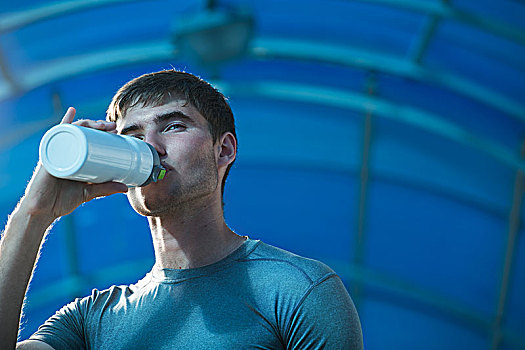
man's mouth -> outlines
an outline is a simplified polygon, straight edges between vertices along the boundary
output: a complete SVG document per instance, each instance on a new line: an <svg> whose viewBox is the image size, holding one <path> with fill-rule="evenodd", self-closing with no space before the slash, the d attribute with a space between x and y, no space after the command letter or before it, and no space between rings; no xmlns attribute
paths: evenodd
<svg viewBox="0 0 525 350"><path fill-rule="evenodd" d="M162 168L163 166L166 171L166 172L170 172L168 171L173 170L173 168L165 162L161 161Z"/></svg>

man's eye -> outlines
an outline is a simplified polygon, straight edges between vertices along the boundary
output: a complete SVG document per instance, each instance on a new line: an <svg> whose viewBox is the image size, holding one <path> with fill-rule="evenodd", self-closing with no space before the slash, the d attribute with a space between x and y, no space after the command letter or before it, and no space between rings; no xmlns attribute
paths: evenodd
<svg viewBox="0 0 525 350"><path fill-rule="evenodd" d="M165 131L182 130L186 128L186 126L180 123L173 123L166 126L167 127L163 130Z"/></svg>
<svg viewBox="0 0 525 350"><path fill-rule="evenodd" d="M144 138L144 136L139 134L134 134L136 135L129 135L129 136L140 139L141 140L145 139Z"/></svg>

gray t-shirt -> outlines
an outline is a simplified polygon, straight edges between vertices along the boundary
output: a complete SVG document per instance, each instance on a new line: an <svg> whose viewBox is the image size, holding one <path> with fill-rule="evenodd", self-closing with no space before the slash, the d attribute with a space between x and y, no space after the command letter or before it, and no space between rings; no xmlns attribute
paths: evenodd
<svg viewBox="0 0 525 350"><path fill-rule="evenodd" d="M339 277L327 266L317 261L304 258L255 240L248 239L240 248L219 262L201 268L177 270L153 268L144 278L135 284L126 286L115 286L103 291L93 290L92 295L70 302L46 321L30 339L43 341L57 349L286 349L362 349L362 333L357 313L350 297Z"/></svg>

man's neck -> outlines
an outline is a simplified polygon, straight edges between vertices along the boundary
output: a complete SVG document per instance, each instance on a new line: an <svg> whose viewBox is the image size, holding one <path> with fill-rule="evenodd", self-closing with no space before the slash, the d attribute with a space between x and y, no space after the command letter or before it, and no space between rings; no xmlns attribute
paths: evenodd
<svg viewBox="0 0 525 350"><path fill-rule="evenodd" d="M207 206L195 209L187 208L180 208L160 216L148 217L156 258L156 266L160 268L182 269L202 267L219 261L237 249L246 238L237 235L225 224L222 207Z"/></svg>

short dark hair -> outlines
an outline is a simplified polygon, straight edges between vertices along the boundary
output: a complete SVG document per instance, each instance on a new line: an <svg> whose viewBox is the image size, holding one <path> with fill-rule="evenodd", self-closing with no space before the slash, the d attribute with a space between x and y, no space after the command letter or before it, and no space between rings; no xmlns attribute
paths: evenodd
<svg viewBox="0 0 525 350"><path fill-rule="evenodd" d="M209 129L214 145L225 132L231 132L236 139L234 116L225 96L210 84L202 79L192 74L173 69L145 74L130 81L121 87L114 96L107 110L106 120L116 122L119 118L124 118L128 109L137 106L159 106L178 98L182 98L195 107L208 122ZM223 194L226 179L233 162L227 168L221 186L221 193Z"/></svg>

